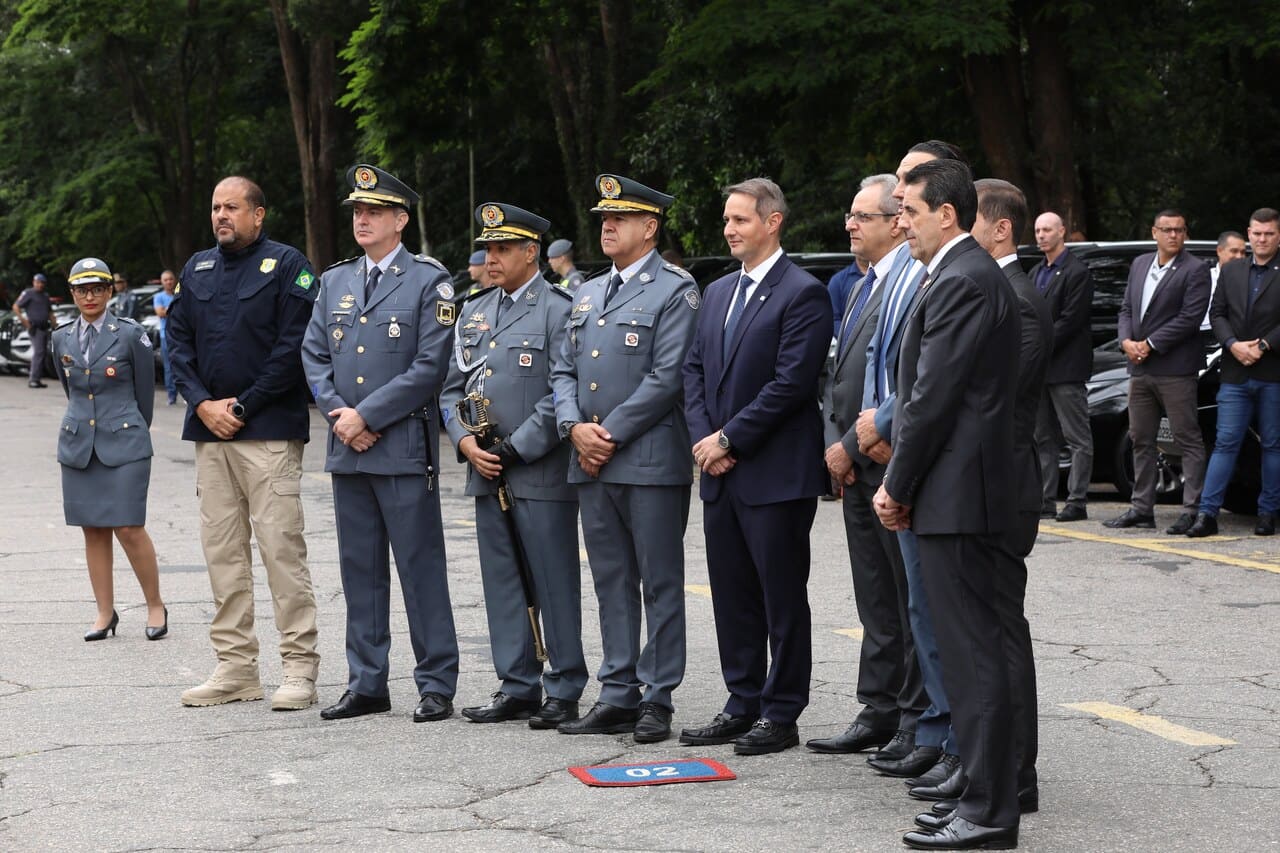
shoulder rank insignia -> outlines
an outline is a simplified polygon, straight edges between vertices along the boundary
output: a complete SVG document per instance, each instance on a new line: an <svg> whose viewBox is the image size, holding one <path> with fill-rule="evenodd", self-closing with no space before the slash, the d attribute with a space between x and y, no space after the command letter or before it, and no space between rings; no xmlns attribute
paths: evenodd
<svg viewBox="0 0 1280 853"><path fill-rule="evenodd" d="M328 267L326 267L326 271L358 260L362 260L364 256L362 254L335 262Z"/></svg>
<svg viewBox="0 0 1280 853"><path fill-rule="evenodd" d="M446 300L438 300L436 306L436 318L439 324L446 326L453 326L456 320L455 306L453 302Z"/></svg>
<svg viewBox="0 0 1280 853"><path fill-rule="evenodd" d="M679 266L669 262L664 262L664 268L686 279L692 280L693 276L685 269Z"/></svg>
<svg viewBox="0 0 1280 853"><path fill-rule="evenodd" d="M421 263L427 263L433 265L446 272L448 271L442 262L428 255L422 253L414 255L414 260Z"/></svg>

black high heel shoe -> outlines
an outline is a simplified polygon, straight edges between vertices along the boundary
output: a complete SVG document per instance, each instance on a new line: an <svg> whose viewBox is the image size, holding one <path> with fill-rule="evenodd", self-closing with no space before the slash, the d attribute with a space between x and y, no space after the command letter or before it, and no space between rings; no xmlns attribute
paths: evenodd
<svg viewBox="0 0 1280 853"><path fill-rule="evenodd" d="M159 627L153 627L147 626L145 629L145 635L147 640L158 640L165 636L168 632L168 622L167 605L164 608L164 624Z"/></svg>
<svg viewBox="0 0 1280 853"><path fill-rule="evenodd" d="M84 638L85 642L103 640L107 638L109 631L114 637L119 620L118 614L113 608L113 615L108 625L102 629L92 630L85 633Z"/></svg>

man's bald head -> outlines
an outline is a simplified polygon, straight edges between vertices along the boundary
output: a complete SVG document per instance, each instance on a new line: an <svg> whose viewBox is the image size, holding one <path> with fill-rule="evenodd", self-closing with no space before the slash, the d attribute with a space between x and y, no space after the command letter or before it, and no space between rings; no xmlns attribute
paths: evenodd
<svg viewBox="0 0 1280 853"><path fill-rule="evenodd" d="M1034 229L1035 239L1037 246L1045 255L1047 259L1051 261L1057 257L1063 249L1065 242L1065 225L1060 215L1052 211L1046 211L1036 218Z"/></svg>

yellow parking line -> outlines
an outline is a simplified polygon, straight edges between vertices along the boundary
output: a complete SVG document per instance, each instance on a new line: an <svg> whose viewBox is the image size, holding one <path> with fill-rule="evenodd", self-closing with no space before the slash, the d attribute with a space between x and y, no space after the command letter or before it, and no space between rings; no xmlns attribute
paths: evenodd
<svg viewBox="0 0 1280 853"><path fill-rule="evenodd" d="M1280 563L1268 562L1204 551L1192 548L1175 546L1153 539L1142 538L1136 539L1105 535L1070 529L1042 522L1040 529L1042 533L1078 540L1114 544L1158 553L1182 556L1244 568L1261 570L1280 574Z"/></svg>
<svg viewBox="0 0 1280 853"><path fill-rule="evenodd" d="M863 639L863 630L857 627L851 628L835 629L832 633L860 641Z"/></svg>
<svg viewBox="0 0 1280 853"><path fill-rule="evenodd" d="M1065 708L1079 711L1128 725L1171 741L1193 746L1220 746L1235 745L1235 741L1172 723L1159 716L1145 714L1133 709L1104 702L1067 703L1060 706Z"/></svg>
<svg viewBox="0 0 1280 853"><path fill-rule="evenodd" d="M697 595L709 598L711 597L711 588L709 585L691 584L687 584L685 587L686 592Z"/></svg>

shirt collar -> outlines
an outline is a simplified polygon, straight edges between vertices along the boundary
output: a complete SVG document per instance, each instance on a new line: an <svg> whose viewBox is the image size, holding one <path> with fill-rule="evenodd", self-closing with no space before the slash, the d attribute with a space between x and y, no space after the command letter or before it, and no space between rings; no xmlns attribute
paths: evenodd
<svg viewBox="0 0 1280 853"><path fill-rule="evenodd" d="M1016 252L1008 254L996 259L998 265L1003 269L1009 265L1018 261L1018 256Z"/></svg>
<svg viewBox="0 0 1280 853"><path fill-rule="evenodd" d="M101 333L102 329L107 313L104 311L97 319L91 323L86 323L83 316L78 317L79 328L78 335L82 337L87 331L87 326L92 325L98 333Z"/></svg>
<svg viewBox="0 0 1280 853"><path fill-rule="evenodd" d="M526 292L537 279L540 275L539 271L535 270L533 276L526 282L514 291L507 295L512 299L513 303L518 301Z"/></svg>
<svg viewBox="0 0 1280 853"><path fill-rule="evenodd" d="M747 272L744 265L740 270L740 275L749 275L753 283L758 284L768 275L772 268L783 255L783 251L780 246L767 258L755 267L749 272Z"/></svg>
<svg viewBox="0 0 1280 853"><path fill-rule="evenodd" d="M930 262L927 268L927 273L930 277L934 273L948 252L957 244L965 238L970 236L968 232L962 232L944 244Z"/></svg>
<svg viewBox="0 0 1280 853"><path fill-rule="evenodd" d="M382 258L383 259L375 264L367 254L365 257L365 263L366 273L370 273L375 265L385 274L388 270L402 248L402 243L398 242L395 247Z"/></svg>
<svg viewBox="0 0 1280 853"><path fill-rule="evenodd" d="M657 249L654 249L644 255L639 259L621 270L614 264L611 269L611 276L615 274L620 275L624 284L630 281L648 261Z"/></svg>
<svg viewBox="0 0 1280 853"><path fill-rule="evenodd" d="M875 271L877 283L884 280L890 270L898 257L899 253L905 250L909 246L905 240L891 249L878 261L871 265L870 269Z"/></svg>

